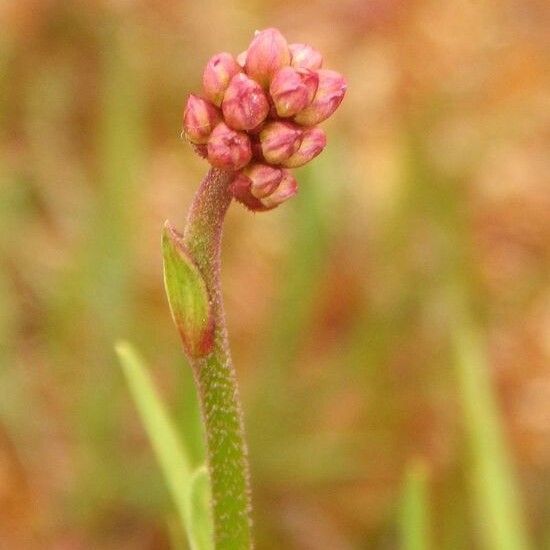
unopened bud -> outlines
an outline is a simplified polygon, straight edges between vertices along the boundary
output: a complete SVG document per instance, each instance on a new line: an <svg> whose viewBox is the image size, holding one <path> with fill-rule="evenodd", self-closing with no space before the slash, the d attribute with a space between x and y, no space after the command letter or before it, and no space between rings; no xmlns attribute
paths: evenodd
<svg viewBox="0 0 550 550"><path fill-rule="evenodd" d="M340 104L344 96L347 87L345 79L340 73L329 70L318 70L319 80L318 88L315 97L310 105L296 115L294 120L300 124L308 126L312 126L328 118L336 109Z"/></svg>
<svg viewBox="0 0 550 550"><path fill-rule="evenodd" d="M234 58L230 53L223 52L213 56L208 62L203 73L203 85L205 94L210 101L220 107L226 90L231 80L235 74L239 73L242 69Z"/></svg>
<svg viewBox="0 0 550 550"><path fill-rule="evenodd" d="M305 68L311 70L316 70L321 68L323 62L323 58L320 52L319 52L307 44L302 44L297 43L288 45L291 55L291 66L295 68Z"/></svg>
<svg viewBox="0 0 550 550"><path fill-rule="evenodd" d="M251 43L247 51L246 57L245 70L248 75L259 83L262 87L267 88L275 72L284 66L290 65L290 54L286 40L280 32L274 28L270 28L257 33Z"/></svg>
<svg viewBox="0 0 550 550"><path fill-rule="evenodd" d="M266 207L255 197L251 194L251 181L246 175L241 172L236 175L236 176L230 186L230 191L235 199L252 211L261 211L266 210Z"/></svg>
<svg viewBox="0 0 550 550"><path fill-rule="evenodd" d="M250 162L252 156L250 140L245 132L237 132L228 127L225 123L220 122L213 131L208 142L208 159L211 164L216 167L229 170L237 170L244 167Z"/></svg>
<svg viewBox="0 0 550 550"><path fill-rule="evenodd" d="M302 137L302 130L297 126L293 124L285 122L273 122L266 125L260 133L260 141L262 154L266 161L271 164L279 164L291 157L298 149L300 145Z"/></svg>
<svg viewBox="0 0 550 550"><path fill-rule="evenodd" d="M280 184L283 177L283 170L268 165L255 163L248 166L239 173L231 184L231 190L235 198L251 210L256 211L262 211L267 209L260 200L274 192Z"/></svg>
<svg viewBox="0 0 550 550"><path fill-rule="evenodd" d="M326 133L320 128L314 127L305 130L303 134L302 140L299 148L292 156L282 163L286 168L294 168L302 166L320 154L326 145Z"/></svg>
<svg viewBox="0 0 550 550"><path fill-rule="evenodd" d="M297 182L293 175L288 170L283 170L283 176L279 185L275 191L268 196L259 200L268 210L276 207L295 195L297 193L298 187Z"/></svg>
<svg viewBox="0 0 550 550"><path fill-rule="evenodd" d="M253 196L259 199L271 194L281 182L283 175L283 171L279 168L265 164L255 163L246 167L242 172L250 179L250 191Z"/></svg>
<svg viewBox="0 0 550 550"><path fill-rule="evenodd" d="M247 56L247 50L245 50L237 55L236 60L239 65L243 68L245 67Z"/></svg>
<svg viewBox="0 0 550 550"><path fill-rule="evenodd" d="M297 69L290 67L282 67L274 76L271 82L270 89L270 93L278 116L283 117L290 117L301 111L310 104L314 97L317 90L319 79L317 73L306 69Z"/></svg>
<svg viewBox="0 0 550 550"><path fill-rule="evenodd" d="M208 156L208 151L207 144L191 144L195 152L201 157L206 159Z"/></svg>
<svg viewBox="0 0 550 550"><path fill-rule="evenodd" d="M183 126L184 134L191 143L198 144L203 144L207 142L209 137L217 123L221 120L221 116L215 107L207 100L191 94L188 99L184 113L183 120Z"/></svg>
<svg viewBox="0 0 550 550"><path fill-rule="evenodd" d="M222 109L225 121L230 127L236 130L251 130L259 126L265 119L269 112L269 103L263 90L259 84L244 74L240 73L233 77L225 93L222 105Z"/></svg>

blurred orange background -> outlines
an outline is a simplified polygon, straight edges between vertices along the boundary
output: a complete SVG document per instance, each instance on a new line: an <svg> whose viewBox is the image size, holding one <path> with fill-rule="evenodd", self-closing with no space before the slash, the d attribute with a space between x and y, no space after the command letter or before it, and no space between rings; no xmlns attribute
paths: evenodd
<svg viewBox="0 0 550 550"><path fill-rule="evenodd" d="M242 391L252 473L257 548L331 549L399 547L399 506L409 465L421 463L428 479L431 533L435 548L485 548L470 484L476 464L467 447L473 419L466 418L458 333L474 334L490 380L530 539L540 549L550 542L550 253L550 10L543 0L489 2L370 0L283 2L9 0L0 4L0 548L112 549L161 549L171 547L172 504L113 352L114 341L126 337L146 356L158 386L200 461L203 453L193 383L170 318L162 285L160 231L165 218L182 227L188 204L208 166L178 137L186 94L199 90L204 63L217 51L242 52L257 29L276 25L291 42L308 42L324 53L326 64L348 77L348 93L340 109L325 126L330 141L325 152L308 168L297 171L299 196L271 213L253 215L237 204L230 209L225 232L223 283L233 352Z"/></svg>

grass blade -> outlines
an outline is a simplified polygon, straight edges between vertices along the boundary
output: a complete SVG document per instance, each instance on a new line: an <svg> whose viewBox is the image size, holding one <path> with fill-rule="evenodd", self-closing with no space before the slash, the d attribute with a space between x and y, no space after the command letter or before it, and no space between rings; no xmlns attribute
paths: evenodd
<svg viewBox="0 0 550 550"><path fill-rule="evenodd" d="M429 516L428 493L428 471L425 462L420 460L415 460L409 465L406 475L401 514L401 547L404 550L426 550L430 548L429 537L429 525L430 521Z"/></svg>
<svg viewBox="0 0 550 550"><path fill-rule="evenodd" d="M190 516L190 520L188 529L193 532L191 538L196 542L197 548L206 549L213 548L212 542L214 533L212 520L210 512L211 493L211 489L208 471L205 464L195 470L192 476L190 483L188 497Z"/></svg>
<svg viewBox="0 0 550 550"><path fill-rule="evenodd" d="M119 342L116 348L124 374L165 479L192 550L204 550L212 548L211 538L209 539L211 528L209 521L207 491L209 491L208 476L204 480L200 469L198 474L192 471L189 457L166 410L155 389L152 380L143 361L129 343Z"/></svg>
<svg viewBox="0 0 550 550"><path fill-rule="evenodd" d="M485 550L524 550L530 548L527 530L523 517L521 503L516 486L517 482L504 432L495 389L492 382L484 343L474 318L470 282L474 270L468 247L472 240L465 201L461 194L461 181L440 174L434 165L425 139L431 119L429 115L416 120L411 127L408 146L408 166L411 189L411 201L431 224L437 237L441 266L438 276L443 285L442 290L449 313L449 335L457 398L462 410L462 422L468 445L469 462L465 471L471 481L477 526L476 535ZM465 173L460 178L467 178L469 174Z"/></svg>
<svg viewBox="0 0 550 550"><path fill-rule="evenodd" d="M469 443L471 460L471 476L477 502L477 509L481 534L486 548L494 550L524 550L530 547L522 515L520 499L517 493L515 477L505 440L495 395L492 387L488 362L478 333L464 306L457 303L452 330L452 342L454 350L458 389L464 416L464 426Z"/></svg>

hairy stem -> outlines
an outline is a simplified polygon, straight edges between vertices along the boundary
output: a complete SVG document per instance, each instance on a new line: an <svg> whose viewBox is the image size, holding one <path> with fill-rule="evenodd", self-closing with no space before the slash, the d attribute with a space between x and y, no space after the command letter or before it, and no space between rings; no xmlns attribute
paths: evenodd
<svg viewBox="0 0 550 550"><path fill-rule="evenodd" d="M215 539L216 549L251 549L250 518L250 496L247 451L245 443L241 408L235 371L231 359L224 313L220 280L221 253L221 240L224 217L232 198L228 188L234 174L230 173L212 168L202 182L192 204L184 233L184 244L204 277L209 293L215 326L214 345L212 352L204 358L191 360L198 387L206 434L208 460L212 487Z"/></svg>

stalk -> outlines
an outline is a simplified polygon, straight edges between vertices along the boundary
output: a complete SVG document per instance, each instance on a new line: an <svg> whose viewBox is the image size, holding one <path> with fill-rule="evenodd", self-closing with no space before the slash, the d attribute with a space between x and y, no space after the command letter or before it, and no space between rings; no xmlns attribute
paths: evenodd
<svg viewBox="0 0 550 550"><path fill-rule="evenodd" d="M241 407L236 375L231 358L220 283L221 249L223 222L232 197L228 187L234 176L233 172L212 168L201 183L192 203L183 236L183 243L203 277L209 294L211 313L214 324L213 347L209 354L200 358L190 358L197 385L206 434L207 457L212 488L213 515L216 549L246 549L252 547L251 537L249 473Z"/></svg>
<svg viewBox="0 0 550 550"><path fill-rule="evenodd" d="M215 540L217 549L245 549L251 547L249 478L241 410L235 373L231 361L220 286L220 248L224 217L233 197L252 211L260 212L273 209L296 194L299 185L289 169L305 165L322 151L326 143L325 133L316 125L332 115L343 99L347 86L345 78L334 70L314 71L322 66L322 55L311 47L299 44L289 45L279 29L269 28L256 33L246 52L246 63L242 64L225 51L210 58L203 75L204 97L190 94L183 115L183 134L199 154L214 167L203 181L193 201L183 237L168 222L163 235L164 277L172 315L195 374L206 432L207 451L212 487ZM286 117L295 115L292 124L281 122L282 111Z"/></svg>

